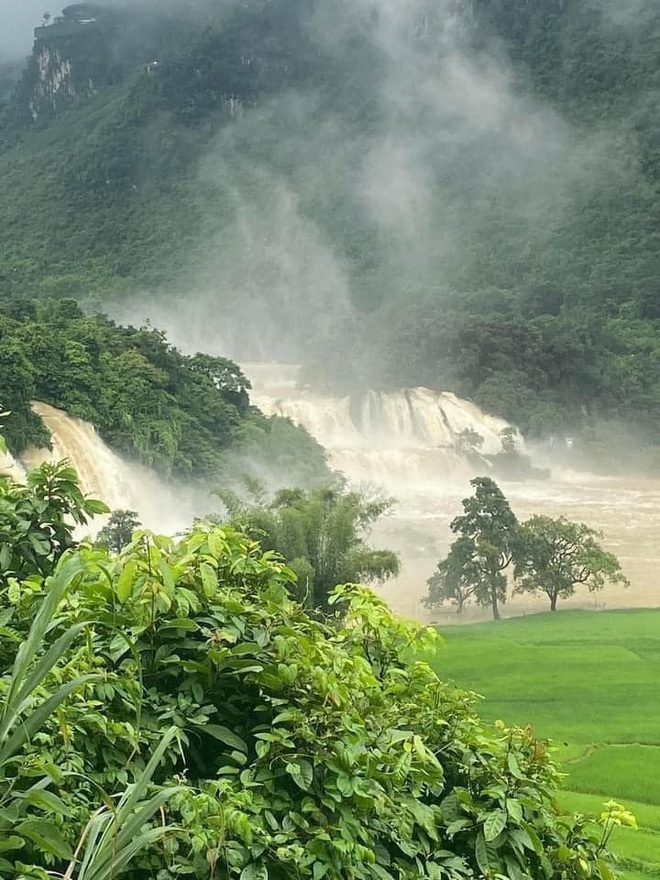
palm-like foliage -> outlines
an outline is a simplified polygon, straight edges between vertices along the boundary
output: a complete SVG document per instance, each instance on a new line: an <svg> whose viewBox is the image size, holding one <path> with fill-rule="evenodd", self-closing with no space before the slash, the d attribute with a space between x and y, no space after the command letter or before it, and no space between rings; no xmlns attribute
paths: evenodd
<svg viewBox="0 0 660 880"><path fill-rule="evenodd" d="M182 789L178 786L161 788L149 798L144 799L153 776L169 745L178 732L173 726L164 736L145 769L135 784L127 787L114 808L105 806L92 815L82 836L78 850L65 875L65 880L110 880L120 874L129 866L136 855L174 829L166 824L155 827L146 827L153 817L174 794Z"/></svg>

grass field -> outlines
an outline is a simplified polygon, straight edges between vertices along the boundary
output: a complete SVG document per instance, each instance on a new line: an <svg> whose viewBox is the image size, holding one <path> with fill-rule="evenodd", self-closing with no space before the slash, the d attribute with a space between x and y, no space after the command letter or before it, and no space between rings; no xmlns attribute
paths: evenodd
<svg viewBox="0 0 660 880"><path fill-rule="evenodd" d="M567 807L583 812L601 812L603 802L611 798L621 801L638 817L639 832L623 829L614 834L612 845L621 858L621 874L628 880L660 878L660 609L602 612L567 611L475 625L444 628L445 649L432 663L443 677L486 697L479 707L483 717L493 720L500 718L511 724L532 724L539 736L552 738L556 745L556 757L568 775L562 800Z"/></svg>

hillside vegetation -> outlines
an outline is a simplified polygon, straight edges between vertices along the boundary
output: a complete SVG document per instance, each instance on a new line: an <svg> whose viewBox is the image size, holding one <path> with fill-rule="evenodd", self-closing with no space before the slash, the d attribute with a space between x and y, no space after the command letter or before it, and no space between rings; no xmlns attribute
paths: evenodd
<svg viewBox="0 0 660 880"><path fill-rule="evenodd" d="M573 432L607 458L609 444L631 441L623 426L633 424L639 446L656 448L660 395L660 266L657 255L660 155L658 119L660 12L651 0L624 4L510 0L418 7L397 17L379 4L315 3L310 0L255 1L245 4L207 3L200 19L189 18L174 40L171 27L144 31L150 58L162 46L158 68L128 67L121 82L104 87L39 131L6 112L0 161L0 291L5 300L21 296L73 296L100 307L164 316L187 337L232 339L233 354L305 360L311 381L339 385L425 385L455 390L539 436ZM171 317L185 291L188 316Z"/></svg>
<svg viewBox="0 0 660 880"><path fill-rule="evenodd" d="M64 299L21 306L12 317L0 314L0 402L10 414L3 423L9 447L17 455L28 445L49 446L50 438L38 416L31 411L30 402L38 399L94 424L103 438L120 453L154 467L162 474L188 478L235 479L242 465L284 483L288 480L308 486L329 477L322 448L304 431L283 418L267 418L249 403L250 384L237 365L226 359L204 355L184 356L169 344L163 334L151 328L122 327L105 318L85 316L73 300Z"/></svg>

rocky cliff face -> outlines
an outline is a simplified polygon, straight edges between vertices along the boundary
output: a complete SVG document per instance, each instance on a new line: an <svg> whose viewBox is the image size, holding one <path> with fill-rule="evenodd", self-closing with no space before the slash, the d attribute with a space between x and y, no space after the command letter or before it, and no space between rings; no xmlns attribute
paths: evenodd
<svg viewBox="0 0 660 880"><path fill-rule="evenodd" d="M50 123L63 111L94 94L100 88L120 82L125 74L125 67L117 61L115 52L116 34L112 30L92 24L64 32L56 27L38 29L32 54L14 98L14 120L23 125L42 127Z"/></svg>
<svg viewBox="0 0 660 880"><path fill-rule="evenodd" d="M73 104L81 97L85 97L93 93L96 87L93 79L89 77L81 83L80 77L74 74L75 62L64 55L61 48L53 45L40 45L36 51L35 65L36 75L29 103L29 109L33 122L38 123L43 118L56 114L59 109Z"/></svg>

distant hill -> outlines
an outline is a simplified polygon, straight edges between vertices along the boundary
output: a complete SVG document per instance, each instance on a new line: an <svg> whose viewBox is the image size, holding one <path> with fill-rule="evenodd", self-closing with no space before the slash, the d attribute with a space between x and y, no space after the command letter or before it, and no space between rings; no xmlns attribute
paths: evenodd
<svg viewBox="0 0 660 880"><path fill-rule="evenodd" d="M457 391L541 437L566 432L602 447L633 422L641 445L655 447L660 406L660 279L658 186L660 182L660 10L649 0L615 4L609 0L457 0L393 10L380 2L353 4L339 0L253 0L243 4L209 3L195 13L139 14L139 25L105 32L105 54L123 62L68 101L34 117L28 110L45 38L37 40L33 60L3 117L0 176L0 294L7 303L23 296L69 296L118 313L150 315L198 347L225 346L233 356L303 359L314 382L338 385L428 385ZM82 37L66 36L66 56L82 66L87 48Z"/></svg>

